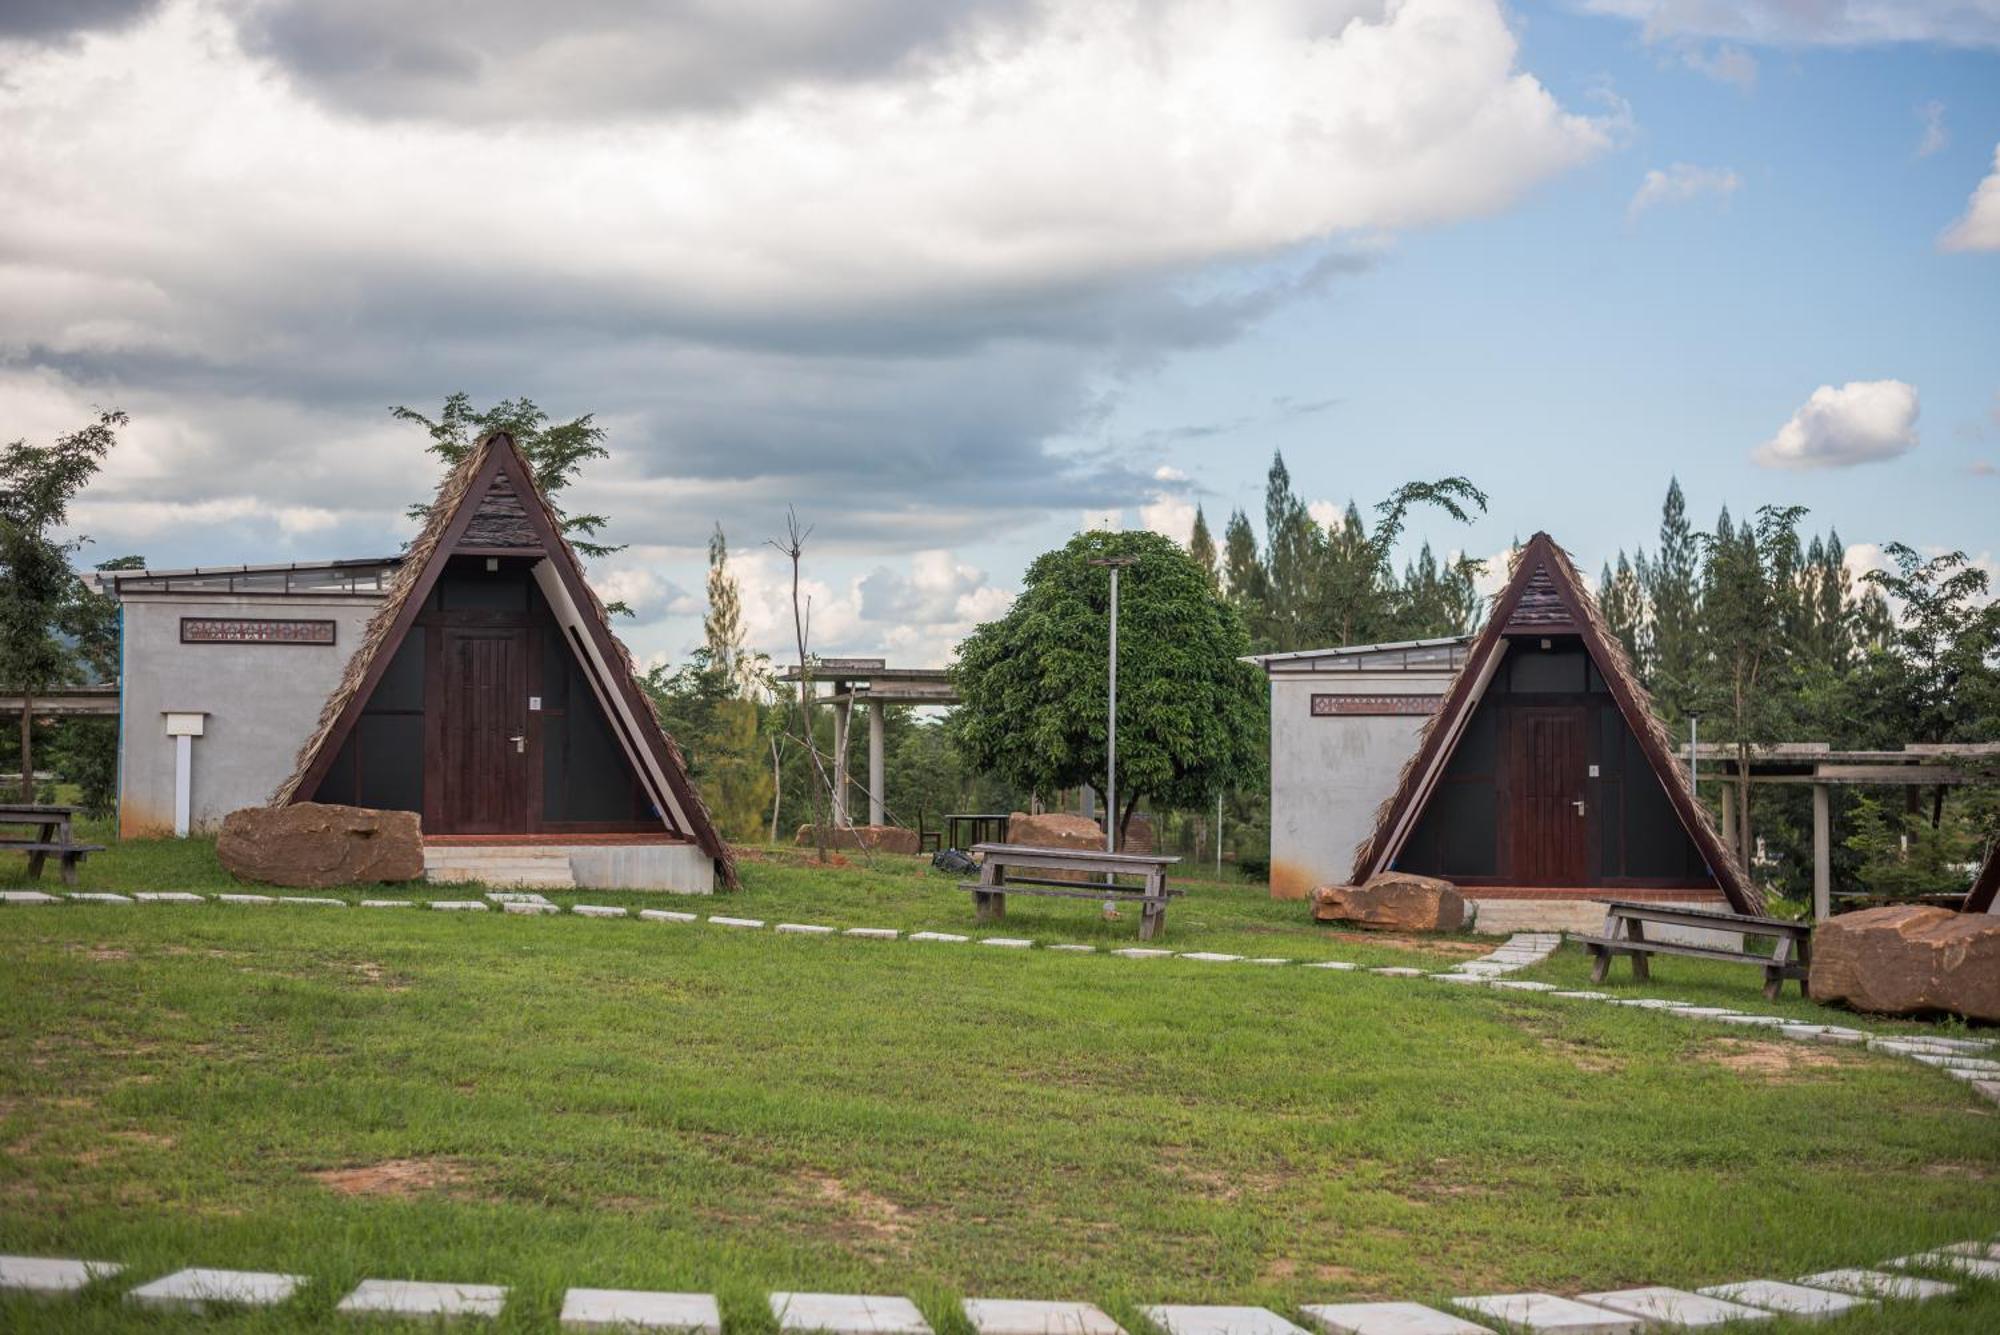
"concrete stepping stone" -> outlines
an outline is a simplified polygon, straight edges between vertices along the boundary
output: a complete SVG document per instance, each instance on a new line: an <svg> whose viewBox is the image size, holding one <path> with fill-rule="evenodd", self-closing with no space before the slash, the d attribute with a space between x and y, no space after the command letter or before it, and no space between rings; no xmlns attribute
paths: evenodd
<svg viewBox="0 0 2000 1335"><path fill-rule="evenodd" d="M957 943L963 943L971 940L968 936L957 934L927 931L912 932L907 939L914 941Z"/></svg>
<svg viewBox="0 0 2000 1335"><path fill-rule="evenodd" d="M1598 1000L1610 1000L1609 994L1587 990L1565 990L1553 992L1551 996L1567 999Z"/></svg>
<svg viewBox="0 0 2000 1335"><path fill-rule="evenodd" d="M1875 1305L1873 1300L1823 1289L1778 1281L1762 1279L1707 1287L1697 1290L1701 1294L1804 1319L1817 1320L1831 1319L1850 1311Z"/></svg>
<svg viewBox="0 0 2000 1335"><path fill-rule="evenodd" d="M1449 972L1427 974L1426 977L1439 981L1471 985L1486 985L1490 981L1488 977L1482 975Z"/></svg>
<svg viewBox="0 0 2000 1335"><path fill-rule="evenodd" d="M629 910L623 907L595 905L574 905L572 911L575 915L596 918L624 918L629 916Z"/></svg>
<svg viewBox="0 0 2000 1335"><path fill-rule="evenodd" d="M1904 1054L1911 1060L1941 1069L1970 1071L1988 1074L2000 1074L2000 1063L1989 1059L1959 1056L1921 1053Z"/></svg>
<svg viewBox="0 0 2000 1335"><path fill-rule="evenodd" d="M1411 1302L1373 1302L1365 1303L1307 1305L1300 1309L1308 1320L1330 1335L1493 1335L1490 1328Z"/></svg>
<svg viewBox="0 0 2000 1335"><path fill-rule="evenodd" d="M1369 968L1369 972L1379 975L1397 977L1414 977L1422 974L1425 970L1404 966L1382 966Z"/></svg>
<svg viewBox="0 0 2000 1335"><path fill-rule="evenodd" d="M567 1291L559 1319L562 1329L581 1331L613 1331L627 1329L660 1329L688 1332L692 1335L721 1335L721 1322L717 1302L712 1295L661 1292L572 1288Z"/></svg>
<svg viewBox="0 0 2000 1335"><path fill-rule="evenodd" d="M70 892L67 897L74 902L99 903L129 905L133 903L132 899L122 894L106 892Z"/></svg>
<svg viewBox="0 0 2000 1335"><path fill-rule="evenodd" d="M968 1298L961 1303L965 1316L978 1335L1126 1335L1121 1327L1097 1306L1083 1302L1042 1301Z"/></svg>
<svg viewBox="0 0 2000 1335"><path fill-rule="evenodd" d="M782 1332L824 1332L828 1335L930 1335L930 1328L915 1305L907 1297L780 1292L769 1295L770 1308Z"/></svg>
<svg viewBox="0 0 2000 1335"><path fill-rule="evenodd" d="M778 923L773 930L782 934L827 935L835 934L837 929L831 926L793 923Z"/></svg>
<svg viewBox="0 0 2000 1335"><path fill-rule="evenodd" d="M1698 1329L1738 1322L1766 1321L1775 1319L1775 1313L1723 1299L1664 1286L1651 1286L1624 1290L1578 1295L1578 1301L1619 1313L1645 1318L1648 1328Z"/></svg>
<svg viewBox="0 0 2000 1335"><path fill-rule="evenodd" d="M178 1271L126 1293L125 1301L148 1308L202 1312L212 1307L270 1307L287 1301L305 1281L304 1277L277 1273L195 1268Z"/></svg>
<svg viewBox="0 0 2000 1335"><path fill-rule="evenodd" d="M431 910L446 912L488 912L490 907L484 902L464 900L445 900L443 901L430 901L428 906ZM502 906L511 910L515 905Z"/></svg>
<svg viewBox="0 0 2000 1335"><path fill-rule="evenodd" d="M1538 982L1521 980L1499 979L1492 982L1492 987L1514 990L1541 992L1552 992L1558 990L1556 985Z"/></svg>
<svg viewBox="0 0 2000 1335"><path fill-rule="evenodd" d="M845 930L843 935L865 939L895 940L901 935L897 929L875 928L850 928Z"/></svg>
<svg viewBox="0 0 2000 1335"><path fill-rule="evenodd" d="M136 901L144 903L206 903L206 897L198 894L176 891L165 892L134 892L133 897Z"/></svg>
<svg viewBox="0 0 2000 1335"><path fill-rule="evenodd" d="M488 891L484 897L491 902L501 904L519 903L538 904L546 904L552 902L538 892L526 891Z"/></svg>
<svg viewBox="0 0 2000 1335"><path fill-rule="evenodd" d="M656 922L691 923L698 921L699 915L687 912L653 909L641 909L637 916L643 920Z"/></svg>
<svg viewBox="0 0 2000 1335"><path fill-rule="evenodd" d="M1354 971L1359 967L1356 963L1344 961L1316 961L1307 963L1302 967L1341 971Z"/></svg>
<svg viewBox="0 0 2000 1335"><path fill-rule="evenodd" d="M0 891L0 903L11 906L31 906L60 903L60 899L56 896L37 891L23 890Z"/></svg>
<svg viewBox="0 0 2000 1335"><path fill-rule="evenodd" d="M498 1318L509 1294L506 1286L482 1284L462 1284L393 1280L366 1279L338 1303L335 1310L343 1314L400 1317L425 1320L435 1320L467 1317Z"/></svg>
<svg viewBox="0 0 2000 1335"><path fill-rule="evenodd" d="M1096 946L1078 943L1056 943L1045 948L1051 951L1073 953L1094 953L1098 950Z"/></svg>
<svg viewBox="0 0 2000 1335"><path fill-rule="evenodd" d="M1719 1018L1737 1013L1729 1008L1681 1005L1669 1008L1669 1014L1690 1018Z"/></svg>
<svg viewBox="0 0 2000 1335"><path fill-rule="evenodd" d="M1938 1281L1859 1268L1826 1271L1801 1277L1796 1282L1800 1285L1867 1297L1907 1301L1922 1301L1955 1293L1958 1286Z"/></svg>
<svg viewBox="0 0 2000 1335"><path fill-rule="evenodd" d="M1908 1053L1921 1051L1943 1054L1962 1053L1976 1055L1990 1050L1993 1044L1989 1041L1946 1037L1895 1035L1877 1035L1870 1038L1869 1044L1871 1048Z"/></svg>
<svg viewBox="0 0 2000 1335"><path fill-rule="evenodd" d="M526 916L548 916L559 915L562 911L561 906L552 902L509 901L499 904L502 912L509 915Z"/></svg>
<svg viewBox="0 0 2000 1335"><path fill-rule="evenodd" d="M1032 947L1034 943L1031 939L995 937L997 938L983 938L979 940L978 945L1012 949L1027 949Z"/></svg>
<svg viewBox="0 0 2000 1335"><path fill-rule="evenodd" d="M1629 1007L1653 1010L1663 1010L1672 1008L1683 1004L1669 999L1653 998L1622 998L1616 1000L1615 1004Z"/></svg>
<svg viewBox="0 0 2000 1335"><path fill-rule="evenodd" d="M1815 1024L1792 1022L1781 1025L1777 1031L1784 1037L1805 1040L1817 1040L1829 1027Z"/></svg>
<svg viewBox="0 0 2000 1335"><path fill-rule="evenodd" d="M1109 952L1114 956L1131 959L1152 959L1169 957L1174 953L1168 950L1144 948L1122 948Z"/></svg>
<svg viewBox="0 0 2000 1335"><path fill-rule="evenodd" d="M243 893L218 893L215 898L220 903L246 905L268 905L275 902L273 896Z"/></svg>
<svg viewBox="0 0 2000 1335"><path fill-rule="evenodd" d="M55 1258L0 1256L0 1293L26 1294L41 1297L51 1297L75 1293L97 1279L112 1277L125 1268L119 1263Z"/></svg>
<svg viewBox="0 0 2000 1335"><path fill-rule="evenodd" d="M415 901L406 899L363 899L358 905L363 908L383 909L408 908L415 906Z"/></svg>
<svg viewBox="0 0 2000 1335"><path fill-rule="evenodd" d="M1781 1026L1789 1023L1784 1018L1772 1016L1746 1013L1736 1013L1714 1017L1720 1023L1749 1026Z"/></svg>
<svg viewBox="0 0 2000 1335"><path fill-rule="evenodd" d="M1915 1269L1924 1268L1954 1271L1973 1278L2000 1280L2000 1260L1961 1254L1944 1248L1935 1251L1894 1259L1885 1264L1902 1268Z"/></svg>
<svg viewBox="0 0 2000 1335"><path fill-rule="evenodd" d="M1202 952L1189 952L1179 955L1181 959L1205 962L1239 962L1244 958L1239 955L1206 951Z"/></svg>
<svg viewBox="0 0 2000 1335"><path fill-rule="evenodd" d="M1171 1306L1148 1306L1142 1309L1146 1317L1171 1335L1305 1335L1301 1328L1262 1307L1240 1306Z"/></svg>
<svg viewBox="0 0 2000 1335"><path fill-rule="evenodd" d="M1283 966L1291 964L1291 960L1287 958L1271 957L1254 957L1244 961L1250 964L1266 966Z"/></svg>
<svg viewBox="0 0 2000 1335"><path fill-rule="evenodd" d="M1639 1318L1546 1293L1530 1292L1453 1298L1454 1305L1529 1331L1561 1332L1565 1335L1634 1335L1644 1329L1646 1322Z"/></svg>
<svg viewBox="0 0 2000 1335"><path fill-rule="evenodd" d="M348 907L347 902L338 898L322 897L283 896L278 898L278 903L286 905L324 907Z"/></svg>
<svg viewBox="0 0 2000 1335"><path fill-rule="evenodd" d="M709 924L733 928L752 929L760 929L765 926L764 920L716 915L710 915L707 920Z"/></svg>
<svg viewBox="0 0 2000 1335"><path fill-rule="evenodd" d="M1840 1026L1819 1026L1820 1032L1813 1037L1815 1041L1826 1043L1847 1044L1865 1044L1869 1036L1866 1031Z"/></svg>

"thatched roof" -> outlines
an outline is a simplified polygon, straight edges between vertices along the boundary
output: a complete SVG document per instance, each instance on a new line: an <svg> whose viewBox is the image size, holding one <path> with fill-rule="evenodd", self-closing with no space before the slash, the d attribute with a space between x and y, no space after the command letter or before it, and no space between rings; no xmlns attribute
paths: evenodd
<svg viewBox="0 0 2000 1335"><path fill-rule="evenodd" d="M1708 812L1697 798L1686 770L1674 760L1672 743L1623 646L1605 624L1585 581L1566 552L1545 533L1536 533L1514 556L1507 582L1439 708L1427 722L1389 797L1378 807L1373 829L1357 847L1350 878L1358 884L1393 865L1507 648L1506 634L1543 631L1579 634L1685 829L1734 909L1739 912L1762 913L1763 899L1722 843Z"/></svg>
<svg viewBox="0 0 2000 1335"><path fill-rule="evenodd" d="M509 435L498 431L483 438L443 480L424 522L346 666L342 678L324 704L316 726L298 752L294 770L273 795L273 804L283 805L309 797L341 745L448 558L480 518L470 501L480 500L496 483L507 492L506 513L523 521L590 625L592 636L617 679L611 683L636 719L642 742L650 748L690 829L682 831L713 857L726 884L737 884L733 852L715 829L710 812L688 778L684 758L642 687L632 654L611 631L608 611L585 578L580 558L562 533L560 518L535 486L532 471Z"/></svg>

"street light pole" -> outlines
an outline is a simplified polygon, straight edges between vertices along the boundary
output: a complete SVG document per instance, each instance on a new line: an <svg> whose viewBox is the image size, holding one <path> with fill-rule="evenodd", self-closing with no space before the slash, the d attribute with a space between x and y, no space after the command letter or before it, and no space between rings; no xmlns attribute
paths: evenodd
<svg viewBox="0 0 2000 1335"><path fill-rule="evenodd" d="M1121 569L1136 563L1136 556L1091 557L1089 565L1109 567L1110 591L1109 614L1107 767L1106 804L1106 852L1115 854L1118 817L1116 793L1116 748L1119 574Z"/></svg>

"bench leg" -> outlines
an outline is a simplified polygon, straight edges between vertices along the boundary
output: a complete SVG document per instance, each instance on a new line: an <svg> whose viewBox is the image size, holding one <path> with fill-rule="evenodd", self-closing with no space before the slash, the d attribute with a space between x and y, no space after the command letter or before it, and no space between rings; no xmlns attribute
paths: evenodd
<svg viewBox="0 0 2000 1335"><path fill-rule="evenodd" d="M1631 957L1635 981L1644 982L1650 980L1650 962L1648 956L1642 953L1633 953Z"/></svg>
<svg viewBox="0 0 2000 1335"><path fill-rule="evenodd" d="M997 891L983 891L975 891L976 922L981 925L988 925L1003 920L1005 915L1005 894Z"/></svg>
<svg viewBox="0 0 2000 1335"><path fill-rule="evenodd" d="M43 852L35 852L27 855L27 862L26 871L28 879L37 880L41 878L47 855Z"/></svg>
<svg viewBox="0 0 2000 1335"><path fill-rule="evenodd" d="M1142 908L1139 936L1140 941L1150 941L1154 939L1163 925L1165 913L1165 904L1147 903Z"/></svg>
<svg viewBox="0 0 2000 1335"><path fill-rule="evenodd" d="M1782 993L1784 978L1783 969L1767 965L1764 971L1766 980L1762 992L1767 1001L1777 1001Z"/></svg>
<svg viewBox="0 0 2000 1335"><path fill-rule="evenodd" d="M1612 957L1609 951L1594 946L1589 948L1593 956L1591 979L1593 985L1604 983L1608 975Z"/></svg>

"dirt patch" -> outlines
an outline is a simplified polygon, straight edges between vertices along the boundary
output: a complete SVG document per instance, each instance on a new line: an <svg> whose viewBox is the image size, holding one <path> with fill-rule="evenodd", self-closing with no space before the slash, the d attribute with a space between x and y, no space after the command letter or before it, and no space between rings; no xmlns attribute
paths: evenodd
<svg viewBox="0 0 2000 1335"><path fill-rule="evenodd" d="M1273 1284L1293 1280L1303 1274L1316 1282L1351 1286L1358 1278L1358 1273L1344 1266L1323 1263L1306 1265L1289 1258L1281 1258L1268 1263L1258 1274L1258 1283Z"/></svg>
<svg viewBox="0 0 2000 1335"><path fill-rule="evenodd" d="M1701 1050L1701 1059L1736 1072L1760 1077L1771 1083L1788 1083L1804 1078L1804 1072L1842 1068L1850 1063L1836 1052L1809 1044L1738 1039L1720 1039L1710 1043Z"/></svg>
<svg viewBox="0 0 2000 1335"><path fill-rule="evenodd" d="M1629 1063L1626 1059L1615 1055L1606 1049L1568 1038L1544 1037L1539 1041L1543 1049L1560 1057L1579 1070L1591 1074L1615 1073L1625 1070Z"/></svg>
<svg viewBox="0 0 2000 1335"><path fill-rule="evenodd" d="M827 1173L809 1170L799 1174L799 1182L815 1200L838 1207L846 1222L859 1233L885 1242L900 1243L908 1232L909 1224L904 1209L893 1201Z"/></svg>
<svg viewBox="0 0 2000 1335"><path fill-rule="evenodd" d="M1178 1183L1211 1200L1233 1202L1246 1195L1260 1197L1276 1192L1285 1184L1285 1177L1277 1173L1236 1169L1226 1170L1188 1161L1185 1151L1170 1148L1160 1151L1157 1160L1158 1169Z"/></svg>
<svg viewBox="0 0 2000 1335"><path fill-rule="evenodd" d="M389 992L404 992L409 990L409 983L399 976L391 973L378 963L371 961L361 961L351 966L352 972L368 985L380 987Z"/></svg>
<svg viewBox="0 0 2000 1335"><path fill-rule="evenodd" d="M162 1149L173 1148L177 1142L173 1136L139 1129L129 1129L112 1133L116 1138L133 1144Z"/></svg>
<svg viewBox="0 0 2000 1335"><path fill-rule="evenodd" d="M450 1158L388 1160L368 1165L313 1171L309 1175L338 1194L349 1196L410 1197L456 1185L466 1180L467 1174L463 1165Z"/></svg>

